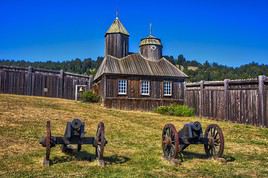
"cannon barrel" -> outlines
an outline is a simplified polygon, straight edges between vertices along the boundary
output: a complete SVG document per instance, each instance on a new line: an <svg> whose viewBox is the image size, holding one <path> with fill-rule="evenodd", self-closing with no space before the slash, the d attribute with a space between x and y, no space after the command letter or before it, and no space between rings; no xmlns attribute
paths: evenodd
<svg viewBox="0 0 268 178"><path fill-rule="evenodd" d="M81 120L77 119L74 119L71 123L71 127L76 130L79 130L82 124Z"/></svg>
<svg viewBox="0 0 268 178"><path fill-rule="evenodd" d="M191 128L195 131L200 131L202 127L200 122L197 121L195 122L192 124L191 123Z"/></svg>
<svg viewBox="0 0 268 178"><path fill-rule="evenodd" d="M200 123L201 122L196 122L198 121L194 122L193 122L185 124L184 126L179 132L180 137L191 138L200 138L198 137L202 136L202 127Z"/></svg>
<svg viewBox="0 0 268 178"><path fill-rule="evenodd" d="M197 138L199 138L201 136L202 132L202 127L200 122L196 121L197 122L191 123L192 137Z"/></svg>

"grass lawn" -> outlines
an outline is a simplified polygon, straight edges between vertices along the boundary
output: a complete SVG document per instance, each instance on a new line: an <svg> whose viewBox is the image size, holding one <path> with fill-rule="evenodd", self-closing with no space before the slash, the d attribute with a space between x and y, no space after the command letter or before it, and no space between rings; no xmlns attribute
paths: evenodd
<svg viewBox="0 0 268 178"><path fill-rule="evenodd" d="M194 177L268 177L268 129L225 122L203 119L196 117L191 118L166 116L154 113L146 112L123 111L104 108L98 104L87 104L68 100L48 98L9 95L0 95L0 177L71 177L75 176L80 177ZM177 129L182 127L184 123L191 122L196 120L200 121L204 129L208 124L216 123L222 128L225 138L225 147L224 156L227 162L206 158L203 145L193 145L187 148L184 157L184 162L180 165L174 165L162 158L161 141L161 135L163 126L167 123L173 123ZM91 145L82 147L82 152L76 157L63 154L60 150L60 146L52 148L51 157L53 165L48 168L44 168L42 164L43 158L45 154L45 149L39 143L39 138L45 134L46 121L51 119L52 131L52 135L63 135L66 122L76 117L81 118L86 124L86 136L95 136L97 125L99 121L105 122L105 130L108 143L105 148L104 154L106 163L105 167L99 167L97 162L94 158L90 161L83 159L96 152Z"/></svg>

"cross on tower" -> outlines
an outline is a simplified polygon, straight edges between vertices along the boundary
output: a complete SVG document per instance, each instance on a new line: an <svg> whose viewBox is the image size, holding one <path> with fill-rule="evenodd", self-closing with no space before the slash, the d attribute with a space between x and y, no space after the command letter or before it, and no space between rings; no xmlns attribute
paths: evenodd
<svg viewBox="0 0 268 178"><path fill-rule="evenodd" d="M149 28L149 34L152 35L152 23L150 23Z"/></svg>
<svg viewBox="0 0 268 178"><path fill-rule="evenodd" d="M117 9L116 11L116 19L120 18L119 17L119 14Z"/></svg>

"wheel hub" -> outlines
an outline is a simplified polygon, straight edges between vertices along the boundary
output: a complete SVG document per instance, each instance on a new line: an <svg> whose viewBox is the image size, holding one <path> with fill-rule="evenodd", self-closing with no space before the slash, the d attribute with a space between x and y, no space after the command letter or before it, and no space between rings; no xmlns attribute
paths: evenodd
<svg viewBox="0 0 268 178"><path fill-rule="evenodd" d="M212 137L208 138L208 144L212 146L214 145L214 138L210 138Z"/></svg>

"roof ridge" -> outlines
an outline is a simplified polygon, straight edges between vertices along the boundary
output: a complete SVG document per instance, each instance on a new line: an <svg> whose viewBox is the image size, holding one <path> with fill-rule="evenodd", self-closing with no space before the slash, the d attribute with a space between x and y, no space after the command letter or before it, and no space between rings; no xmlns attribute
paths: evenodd
<svg viewBox="0 0 268 178"><path fill-rule="evenodd" d="M94 81L95 80L101 76L103 72L104 74L105 70L104 68L106 68L106 64L105 66L107 59L107 57L104 57L104 58L96 73L94 77Z"/></svg>
<svg viewBox="0 0 268 178"><path fill-rule="evenodd" d="M160 60L156 61L149 60L145 58L139 53L133 53L135 54L130 54L122 58L118 58L110 55L107 55L98 70L94 78L94 80L96 80L100 78L103 74L113 74L118 75L116 74L127 75L143 75L147 76L168 77L177 77L184 78L188 77L187 75L165 58L163 56Z"/></svg>
<svg viewBox="0 0 268 178"><path fill-rule="evenodd" d="M143 56L140 52L139 53L135 53L129 54L128 55L121 58L116 57L111 55L107 55L109 56L120 61L124 60L130 57L131 56L140 56L141 57L145 60L149 62L159 63L159 60L152 60Z"/></svg>

